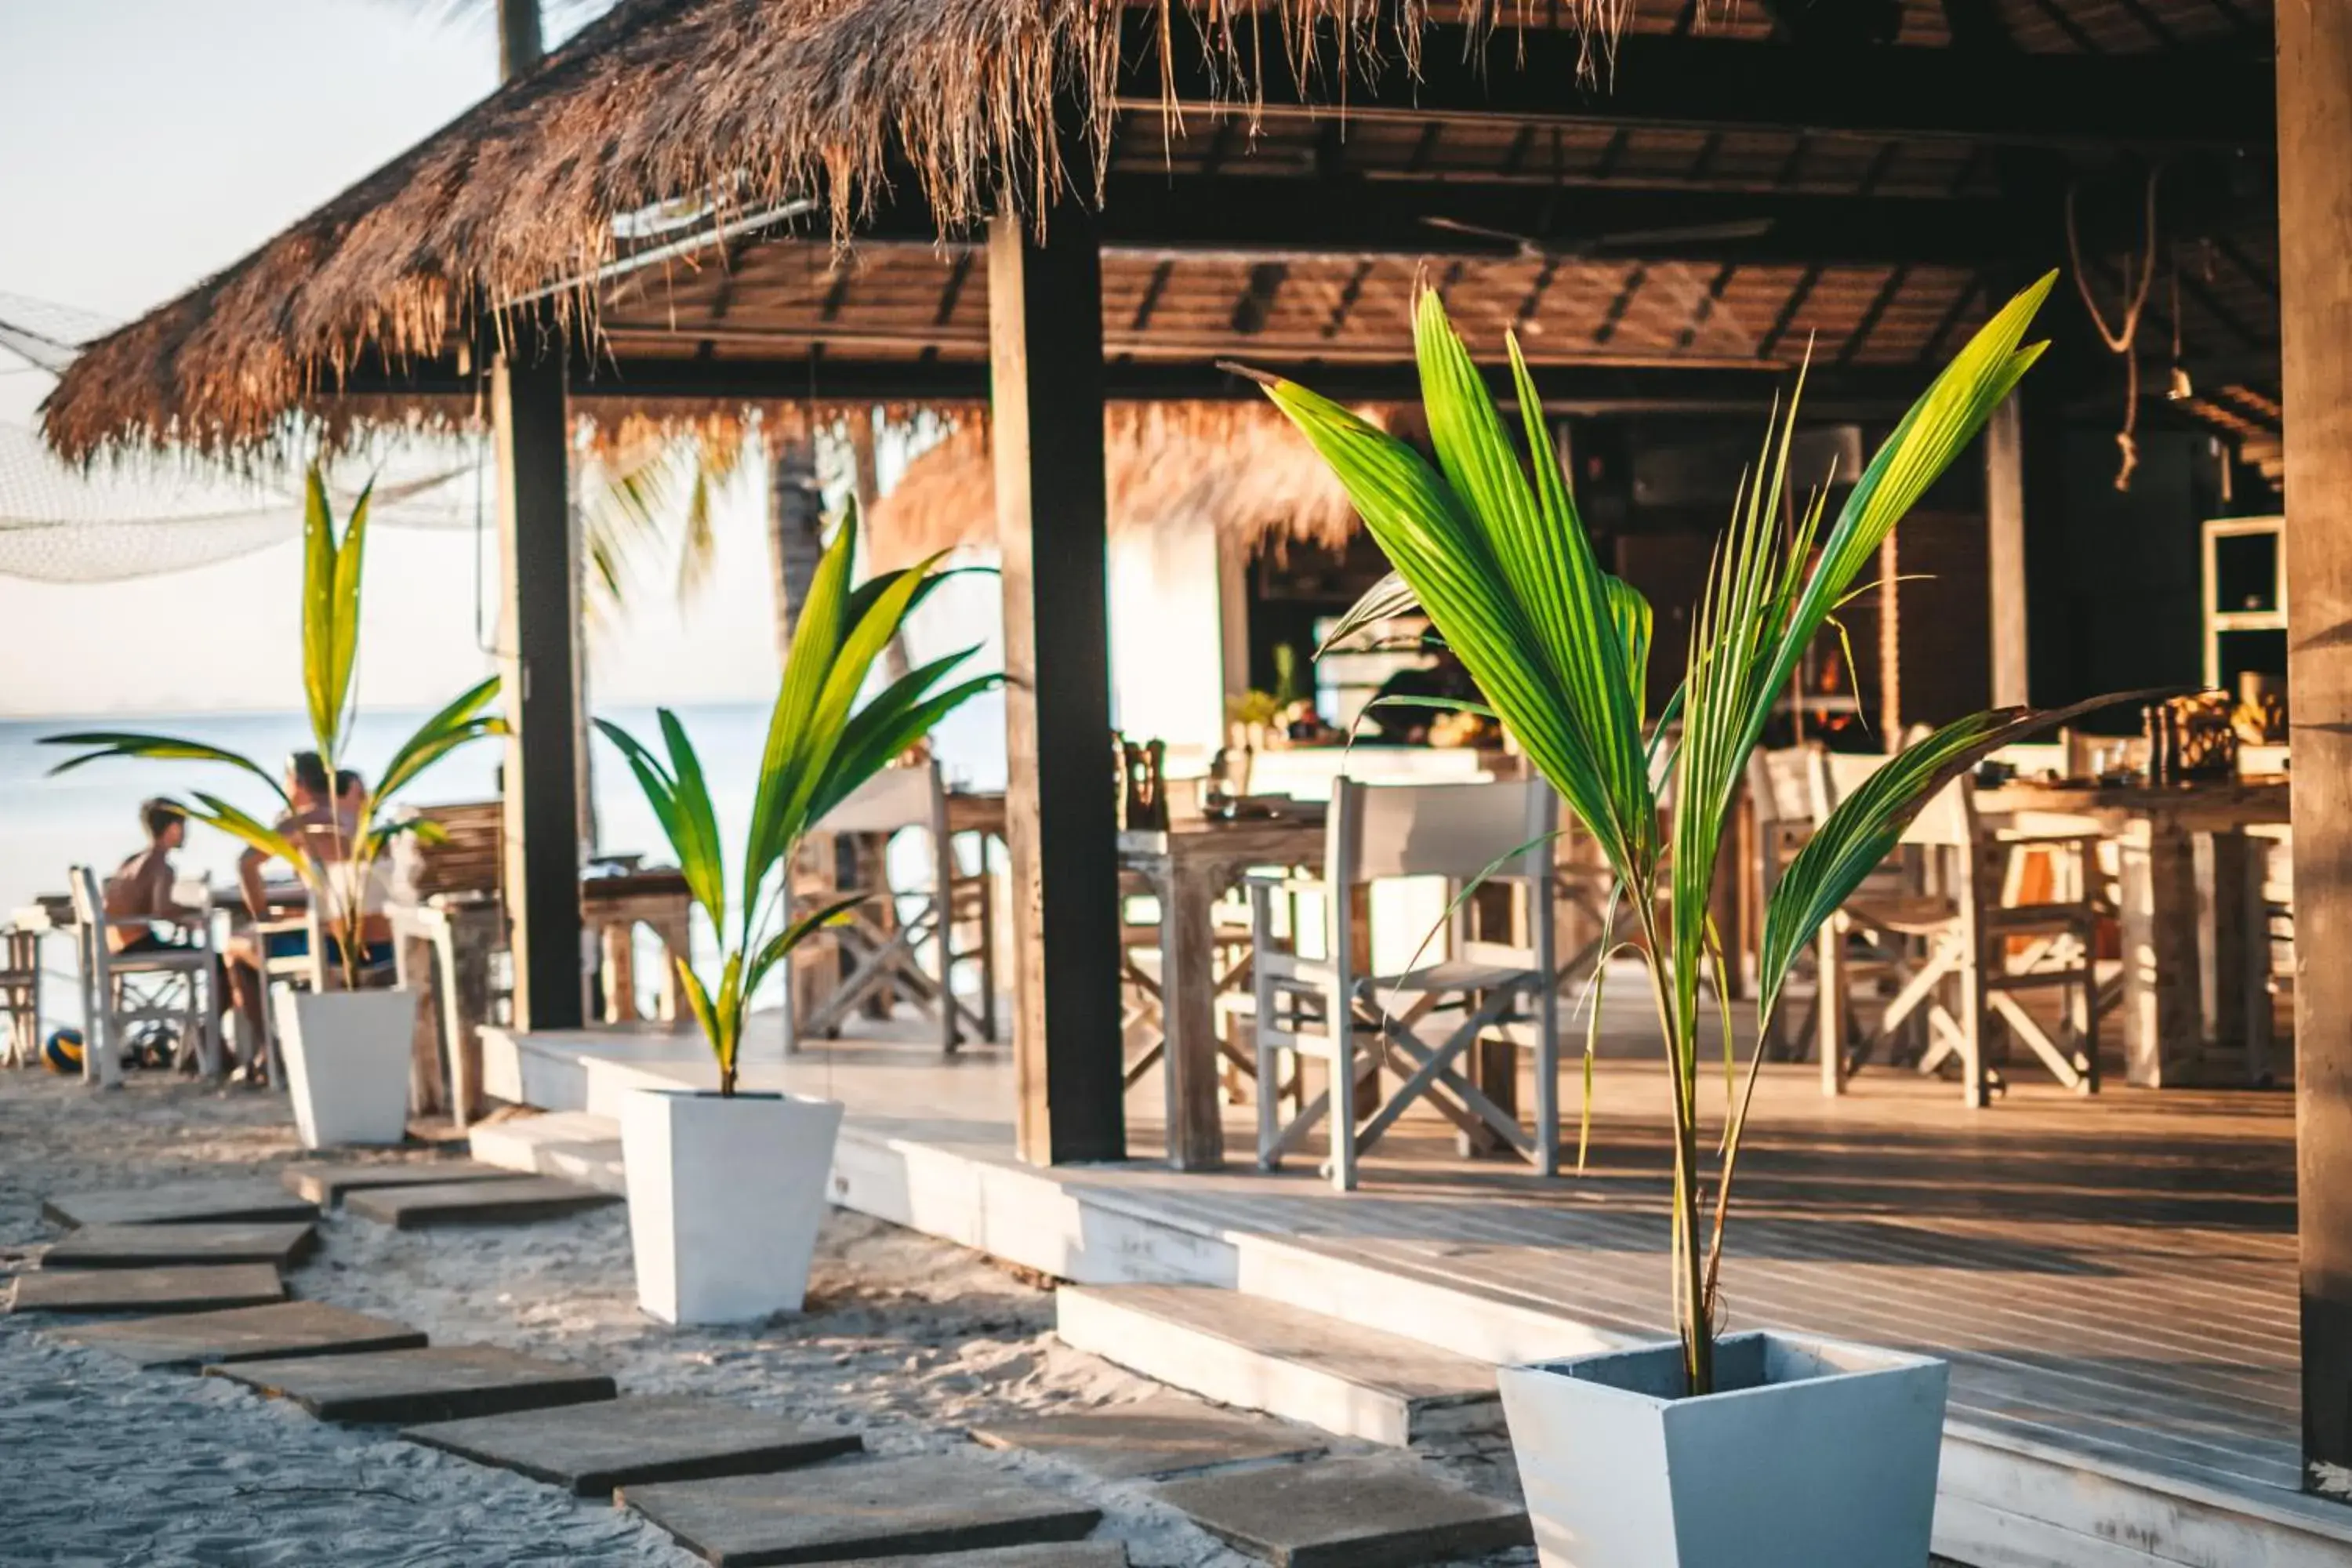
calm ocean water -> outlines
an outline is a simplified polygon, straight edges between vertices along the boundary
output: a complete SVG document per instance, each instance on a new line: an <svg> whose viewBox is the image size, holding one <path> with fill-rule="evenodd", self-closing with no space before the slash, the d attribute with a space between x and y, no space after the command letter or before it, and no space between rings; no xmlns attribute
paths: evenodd
<svg viewBox="0 0 2352 1568"><path fill-rule="evenodd" d="M291 713L204 714L188 718L65 717L0 721L0 919L40 893L64 890L68 866L83 861L109 870L142 840L136 808L148 796L204 789L257 813L270 803L266 791L233 770L215 765L121 761L97 763L57 778L46 775L68 752L37 744L41 736L89 729L135 730L177 734L228 748L274 767L309 739L307 721ZM743 830L769 714L764 705L708 705L678 709L709 778L722 831L732 845ZM618 755L599 738L592 763L600 852L642 852L656 862L671 858L650 813ZM1002 700L992 693L953 714L935 737L950 784L1001 789L1004 776ZM445 761L404 798L415 804L490 798L500 744L488 742ZM363 713L356 728L348 763L372 776L424 714ZM240 845L225 836L198 826L178 858L183 874L231 879ZM79 1016L65 970L72 962L63 942L51 941L45 959L53 973L44 1006L61 1020ZM621 708L600 712L651 741L655 727L653 710Z"/></svg>

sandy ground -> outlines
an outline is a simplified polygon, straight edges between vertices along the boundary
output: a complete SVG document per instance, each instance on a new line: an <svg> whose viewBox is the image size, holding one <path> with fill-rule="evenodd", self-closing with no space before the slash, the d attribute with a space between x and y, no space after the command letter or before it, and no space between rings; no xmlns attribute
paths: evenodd
<svg viewBox="0 0 2352 1568"><path fill-rule="evenodd" d="M1053 1340L1051 1293L974 1253L837 1210L823 1236L807 1312L746 1330L680 1330L651 1322L635 1306L625 1214L619 1206L539 1225L406 1233L339 1215L325 1226L321 1254L292 1276L296 1293L399 1318L443 1342L493 1342L608 1370L626 1393L703 1393L807 1421L855 1426L877 1454L972 1451L964 1428L993 1418L1123 1402L1160 1392L1159 1386ZM0 1560L9 1563L302 1564L681 1563L693 1561L626 1515L384 1436L331 1428L216 1381L145 1373L40 1334L38 1318L0 1319L0 1453L13 1457L11 1483L0 1489ZM53 1231L37 1217L42 1194L268 1169L299 1157L282 1098L247 1091L215 1092L137 1077L123 1092L100 1094L37 1072L0 1072L0 1272L29 1263ZM1236 1568L1246 1562L1155 1501L1144 1485L1099 1483L1073 1468L1027 1456L984 1456L1104 1509L1105 1526L1146 1568ZM1429 1461L1479 1489L1507 1495L1516 1481L1498 1438L1480 1438L1428 1455ZM1486 1561L1533 1562L1529 1552Z"/></svg>

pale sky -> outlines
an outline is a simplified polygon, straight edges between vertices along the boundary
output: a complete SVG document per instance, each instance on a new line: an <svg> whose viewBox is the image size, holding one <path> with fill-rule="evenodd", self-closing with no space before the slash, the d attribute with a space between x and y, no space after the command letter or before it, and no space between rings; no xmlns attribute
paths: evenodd
<svg viewBox="0 0 2352 1568"><path fill-rule="evenodd" d="M124 320L138 315L230 262L461 111L494 86L496 47L485 4L456 22L430 0L0 0L0 290ZM0 577L0 715L298 707L295 545L190 572L107 585L55 585ZM660 583L647 584L629 619L592 651L593 691L610 703L763 699L774 691L773 646L758 484L747 476L722 505L719 563L702 595L681 611ZM470 535L383 530L371 542L362 700L374 706L436 704L488 668L477 640L476 569ZM0 373L0 422L30 424L47 376Z"/></svg>

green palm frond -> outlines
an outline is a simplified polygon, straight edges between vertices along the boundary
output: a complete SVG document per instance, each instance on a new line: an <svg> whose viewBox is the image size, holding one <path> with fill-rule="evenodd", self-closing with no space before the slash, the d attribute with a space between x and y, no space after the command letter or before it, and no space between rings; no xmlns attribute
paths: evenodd
<svg viewBox="0 0 2352 1568"><path fill-rule="evenodd" d="M303 536L305 552L302 632L304 687L309 715L319 751L331 770L336 764L347 729L359 641L361 590L373 481L362 491L339 540L321 468L314 463L306 476Z"/></svg>
<svg viewBox="0 0 2352 1568"><path fill-rule="evenodd" d="M1759 982L1763 1009L1769 1013L1800 950L1895 847L1911 821L1937 794L1998 750L2106 707L2143 703L2176 694L2177 689L2163 688L2108 694L2052 710L2012 708L1983 711L1948 724L1901 752L1873 773L1831 812L1787 867L1768 904L1759 952Z"/></svg>
<svg viewBox="0 0 2352 1568"><path fill-rule="evenodd" d="M1388 622L1421 612L1419 595L1400 573L1391 571L1366 591L1328 629L1314 653L1318 659L1332 652L1358 651L1371 641L1370 634Z"/></svg>
<svg viewBox="0 0 2352 1568"><path fill-rule="evenodd" d="M1433 461L1333 402L1283 379L1258 378L1337 476L1395 571L1340 619L1327 649L1414 607L1423 611L1523 751L1597 842L1641 933L1670 1069L1675 1132L1673 1246L1676 1308L1691 1389L1711 1387L1717 1267L1745 1103L1738 1088L1727 1012L1717 1006L1733 1114L1717 1157L1714 1241L1702 1246L1700 1121L1701 975L1712 973L1721 1004L1726 962L1707 911L1717 858L1749 758L1799 661L1902 517L1975 436L2041 352L2021 338L2053 280L2046 277L1995 314L1914 405L1862 474L1833 521L1825 521L1825 488L1783 529L1779 504L1787 489L1801 379L1741 484L1692 618L1684 679L1654 723L1644 710L1654 620L1641 595L1600 567L1542 419L1540 395L1516 342L1507 344L1520 427L1515 439L1433 290L1419 297L1413 329ZM1991 748L2081 710L1986 715L1950 727L1899 759L1829 819L1781 882L1766 925L1767 1007L1795 952L1885 853L1927 794ZM1661 831L1657 779L1674 780L1672 819Z"/></svg>
<svg viewBox="0 0 2352 1568"><path fill-rule="evenodd" d="M355 713L365 554L373 482L363 489L339 536L321 468L314 462L306 475L303 529L304 556L300 584L301 685L315 748L331 773L339 767ZM480 739L508 732L504 719L484 711L499 692L495 677L470 689L430 718L395 751L352 826L348 858L336 868L353 896L341 900L344 920L354 922L365 918L358 892L378 858L395 838L411 835L429 842L440 830L426 819L380 824L377 819L390 798L454 751ZM251 759L206 742L130 731L85 731L45 737L42 743L89 748L51 770L61 773L109 757L232 766L260 781L272 793L275 813L290 812L293 804L274 773ZM329 892L319 859L275 827L213 795L198 794L189 815L273 858L286 860L321 898ZM355 930L342 932L346 983L354 983L363 946Z"/></svg>
<svg viewBox="0 0 2352 1568"><path fill-rule="evenodd" d="M129 731L79 731L40 738L40 745L89 747L83 753L65 760L49 770L50 776L60 775L101 760L123 758L218 763L238 769L261 781L283 805L288 800L278 778L252 759L209 743L167 736Z"/></svg>
<svg viewBox="0 0 2352 1568"><path fill-rule="evenodd" d="M476 740L509 733L504 718L482 711L499 694L501 683L495 675L474 686L429 718L396 749L379 777L374 793L378 798L390 798L453 751Z"/></svg>
<svg viewBox="0 0 2352 1568"><path fill-rule="evenodd" d="M800 844L827 813L926 735L956 707L1001 682L994 674L946 684L976 650L969 649L933 660L866 696L878 657L941 577L936 559L852 586L857 530L853 516L837 530L821 560L797 622L763 747L740 873L732 889L700 763L682 725L666 710L659 715L666 756L606 721L597 728L621 751L679 861L693 897L709 917L724 954L720 983L714 994L682 964L688 1001L719 1065L721 1093L732 1093L746 1010L761 980L797 947L858 901L854 898L795 914L787 910L781 929L762 937L763 922L791 899L788 869L782 897L770 896L770 881L796 858Z"/></svg>

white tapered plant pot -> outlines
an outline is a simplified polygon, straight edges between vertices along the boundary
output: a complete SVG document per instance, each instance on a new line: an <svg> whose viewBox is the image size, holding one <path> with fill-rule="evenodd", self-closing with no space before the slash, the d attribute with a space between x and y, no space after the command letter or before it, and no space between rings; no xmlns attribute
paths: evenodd
<svg viewBox="0 0 2352 1568"><path fill-rule="evenodd" d="M1922 1568L1928 1561L1948 1369L1943 1362L1837 1342L1746 1331L1717 1342L1715 1393L1697 1398L1675 1396L1684 1385L1680 1346L1670 1342L1500 1371L1500 1390L1542 1565L1555 1568Z"/></svg>
<svg viewBox="0 0 2352 1568"><path fill-rule="evenodd" d="M397 1145L405 1139L415 996L405 989L278 993L275 1005L280 1057L301 1143L308 1149L355 1144Z"/></svg>
<svg viewBox="0 0 2352 1568"><path fill-rule="evenodd" d="M782 1095L644 1090L626 1095L620 1118L631 1232L640 1306L650 1316L673 1324L715 1324L750 1321L801 1308L827 1197L834 1149L844 1110L839 1102Z"/></svg>

